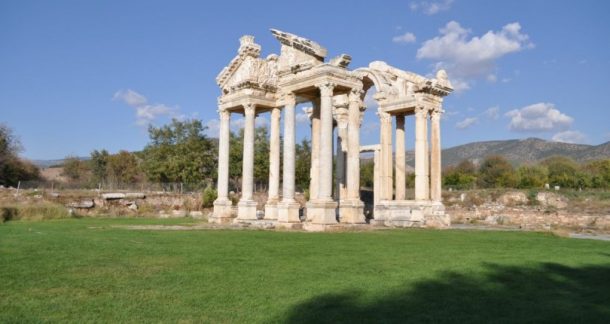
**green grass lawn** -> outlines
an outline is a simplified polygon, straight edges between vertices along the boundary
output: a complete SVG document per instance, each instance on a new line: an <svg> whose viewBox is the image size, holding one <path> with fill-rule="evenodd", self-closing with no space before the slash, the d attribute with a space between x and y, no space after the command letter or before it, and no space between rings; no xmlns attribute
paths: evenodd
<svg viewBox="0 0 610 324"><path fill-rule="evenodd" d="M172 224L188 222L184 220L101 219L70 219L35 222L17 221L0 224L0 322L245 322L304 322L379 322L610 322L610 242L568 239L540 233L415 230L391 230L357 233L306 233L245 230L147 231L111 227L116 225L139 224Z"/></svg>

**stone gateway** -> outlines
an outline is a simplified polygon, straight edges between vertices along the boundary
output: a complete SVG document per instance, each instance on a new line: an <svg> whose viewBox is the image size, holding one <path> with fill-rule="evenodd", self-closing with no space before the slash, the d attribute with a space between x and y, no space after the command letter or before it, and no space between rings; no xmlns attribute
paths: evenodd
<svg viewBox="0 0 610 324"><path fill-rule="evenodd" d="M246 35L241 38L237 56L215 78L222 92L218 100L220 120L218 182L218 193L210 223L257 222L257 204L253 198L254 140L256 115L270 112L270 163L268 199L264 209L264 220L281 227L305 226L314 229L324 229L337 224L365 224L364 205L360 198L360 152L374 152L375 171L374 188L374 217L370 223L376 225L402 227L422 226L444 227L450 223L441 200L441 164L440 121L443 98L453 90L444 70L438 71L433 79L398 69L380 61L371 62L368 67L349 70L351 56L344 54L325 62L327 50L315 42L289 33L272 29L273 34L281 44L280 56L272 54L264 58L260 57L261 46L254 42L254 37ZM295 199L295 105L311 101L312 107L308 112L311 123L311 162L309 198L304 211L306 215L303 223L300 217L300 205ZM229 158L230 118L233 113L243 114L245 118L243 151L242 196L235 210L229 197ZM380 141L378 145L360 146L360 128L365 107L363 101L367 91L373 87L376 91L374 98L378 104L377 114L380 121ZM415 200L406 200L405 149L405 119L408 115L415 117ZM283 121L283 161L280 161L280 125ZM337 128L336 157L333 153L333 128ZM336 159L336 179L333 179L333 158ZM393 118L395 122L395 148L393 151Z"/></svg>

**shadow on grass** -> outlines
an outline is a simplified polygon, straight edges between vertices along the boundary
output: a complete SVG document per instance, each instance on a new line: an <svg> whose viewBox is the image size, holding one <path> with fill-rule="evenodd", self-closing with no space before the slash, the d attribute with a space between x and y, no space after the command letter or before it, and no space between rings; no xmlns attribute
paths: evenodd
<svg viewBox="0 0 610 324"><path fill-rule="evenodd" d="M484 274L462 274L449 271L432 280L419 282L404 289L390 292L377 299L367 300L363 291L353 291L346 293L321 295L295 307L289 312L283 321L291 323L364 323L463 322L469 323L476 322L567 322L610 323L610 265L573 268L561 265L548 263L533 267L512 267L496 265L487 265Z"/></svg>

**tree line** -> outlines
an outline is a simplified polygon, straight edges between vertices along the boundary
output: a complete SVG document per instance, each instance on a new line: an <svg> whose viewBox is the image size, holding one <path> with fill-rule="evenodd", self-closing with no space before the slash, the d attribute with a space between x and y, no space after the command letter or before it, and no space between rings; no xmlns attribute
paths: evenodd
<svg viewBox="0 0 610 324"><path fill-rule="evenodd" d="M84 188L94 188L101 184L105 187L129 184L160 183L184 183L195 189L214 187L217 176L218 141L205 135L206 128L199 119L179 121L174 119L169 124L157 127L151 125L148 129L149 142L141 152L121 151L112 155L106 149L92 151L88 160L67 156L63 163L63 174L72 184ZM482 188L542 188L547 184L564 188L610 188L610 159L591 161L580 164L566 157L559 156L551 157L537 163L514 166L502 156L494 155L486 158L478 165L468 160L443 170L443 184L445 188L465 189ZM20 181L41 179L38 168L31 163L17 156L23 148L8 126L0 125L0 185L15 186ZM267 127L258 127L255 131L254 162L254 179L257 190L267 190L269 175L269 151L270 145ZM240 192L243 157L243 130L230 133L230 151L229 166L230 190ZM305 137L296 147L295 182L298 191L308 190L310 178L311 144ZM362 161L361 166L361 187L373 188L373 161ZM407 177L407 187L413 187L414 176L410 173Z"/></svg>
<svg viewBox="0 0 610 324"><path fill-rule="evenodd" d="M485 158L478 166L469 160L464 160L456 166L446 168L443 173L443 183L445 187L460 189L487 188L544 188L546 184L552 187L557 186L561 188L582 189L610 189L610 159L595 160L582 163L578 163L568 157L560 156L553 156L536 163L526 164L515 167L501 155L493 155Z"/></svg>

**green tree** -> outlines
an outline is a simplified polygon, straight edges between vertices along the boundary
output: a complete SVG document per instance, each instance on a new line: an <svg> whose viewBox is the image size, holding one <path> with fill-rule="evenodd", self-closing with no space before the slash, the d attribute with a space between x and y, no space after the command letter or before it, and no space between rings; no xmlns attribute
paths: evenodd
<svg viewBox="0 0 610 324"><path fill-rule="evenodd" d="M571 159L566 157L560 156L556 156L545 159L541 164L547 167L548 171L548 180L551 185L555 186L559 186L567 188L576 188L579 182L577 176L578 164Z"/></svg>
<svg viewBox="0 0 610 324"><path fill-rule="evenodd" d="M485 159L480 166L479 171L478 183L481 187L486 188L517 187L518 181L517 175L513 171L513 167L504 157L497 155L493 155L485 158Z"/></svg>
<svg viewBox="0 0 610 324"><path fill-rule="evenodd" d="M519 181L518 188L542 188L548 181L548 169L543 165L521 165L517 170L518 177Z"/></svg>
<svg viewBox="0 0 610 324"><path fill-rule="evenodd" d="M21 144L10 128L0 123L0 185L7 186L16 186L19 181L36 180L40 177L38 168L28 161L20 159L18 155L22 148Z"/></svg>
<svg viewBox="0 0 610 324"><path fill-rule="evenodd" d="M93 179L92 180L96 183L104 183L107 181L108 169L108 165L109 153L104 149L100 150L102 151L95 150L91 152L90 159L90 166L92 174Z"/></svg>
<svg viewBox="0 0 610 324"><path fill-rule="evenodd" d="M443 175L443 182L444 186L451 187L458 189L472 189L475 184L477 179L476 172L476 166L469 160L467 159L460 162L457 166L453 167L449 167L444 170Z"/></svg>
<svg viewBox="0 0 610 324"><path fill-rule="evenodd" d="M241 191L241 180L243 164L243 137L244 133L242 128L237 135L231 131L230 136L229 159L229 176L232 187L237 191Z"/></svg>
<svg viewBox="0 0 610 324"><path fill-rule="evenodd" d="M268 131L266 127L258 127L255 131L254 161L254 179L255 183L266 185L269 179L269 169L270 167L269 163L270 154L269 156L270 144L268 135Z"/></svg>
<svg viewBox="0 0 610 324"><path fill-rule="evenodd" d="M370 161L366 161L361 163L360 168L360 183L361 187L373 188L374 184L374 162L375 161L371 160Z"/></svg>
<svg viewBox="0 0 610 324"><path fill-rule="evenodd" d="M308 138L304 138L301 143L296 144L295 149L296 153L295 155L296 159L295 164L295 185L297 189L303 190L307 190L309 187L310 179L311 157L311 144Z"/></svg>
<svg viewBox="0 0 610 324"><path fill-rule="evenodd" d="M582 172L588 174L590 178L590 186L593 188L602 188L606 189L610 188L610 159L601 160L591 161L585 164L581 168Z"/></svg>
<svg viewBox="0 0 610 324"><path fill-rule="evenodd" d="M90 174L90 170L86 162L77 157L73 156L67 156L64 160L62 165L63 167L62 175L67 177L70 181L75 182L84 183L88 181Z"/></svg>
<svg viewBox="0 0 610 324"><path fill-rule="evenodd" d="M116 184L123 184L136 183L139 179L139 166L135 154L123 150L118 153L119 154L111 155L107 158L107 174L110 181Z"/></svg>
<svg viewBox="0 0 610 324"><path fill-rule="evenodd" d="M205 128L200 121L195 119L182 121L173 118L170 124L159 127L149 126L149 131L150 142L142 152L143 161L142 167L148 179L155 182L182 182L196 184L215 177L217 161L217 149L213 142L204 135Z"/></svg>

